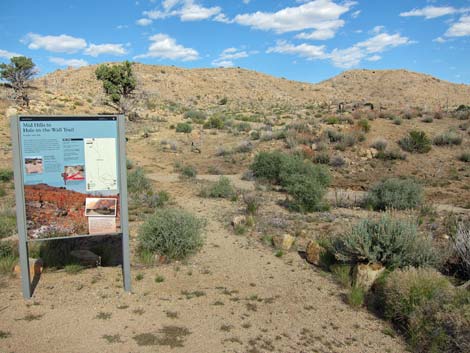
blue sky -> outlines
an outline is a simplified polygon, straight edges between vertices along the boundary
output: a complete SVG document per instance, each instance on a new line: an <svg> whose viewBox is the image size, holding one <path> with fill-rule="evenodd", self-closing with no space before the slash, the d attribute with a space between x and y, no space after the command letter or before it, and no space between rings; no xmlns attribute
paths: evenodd
<svg viewBox="0 0 470 353"><path fill-rule="evenodd" d="M33 59L42 74L70 66L75 67L109 61L131 60L148 64L172 65L190 68L201 67L239 66L279 77L308 82L317 82L334 76L345 70L358 68L377 69L404 69L431 74L439 78L459 83L470 83L470 0L441 1L437 0L344 1L332 0L232 0L228 1L204 0L114 0L52 0L46 1L16 0L0 2L0 61L7 62L12 55L24 55Z"/></svg>

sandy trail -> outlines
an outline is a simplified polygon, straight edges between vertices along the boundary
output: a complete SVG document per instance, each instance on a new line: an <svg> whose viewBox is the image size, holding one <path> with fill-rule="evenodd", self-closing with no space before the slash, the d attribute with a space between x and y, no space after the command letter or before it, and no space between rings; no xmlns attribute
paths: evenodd
<svg viewBox="0 0 470 353"><path fill-rule="evenodd" d="M175 263L147 269L133 268L133 279L139 273L143 275L142 281L133 280L133 294L126 294L121 289L120 268L99 268L86 270L77 275L69 275L62 272L48 272L43 275L32 301L26 303L21 297L19 279L7 280L0 288L1 311L0 330L8 332L11 336L0 340L0 352L65 352L69 353L98 352L284 352L405 352L405 346L400 338L391 338L388 325L365 310L352 310L344 301L345 291L333 282L329 276L309 265L294 251L280 258L275 257L272 250L247 236L236 236L226 225L224 218L228 209L234 207L229 201L196 198L190 183L159 179L158 186L164 190L171 190L172 199L180 206L208 219L206 243L202 251L184 263ZM165 277L162 283L155 283L156 274Z"/></svg>

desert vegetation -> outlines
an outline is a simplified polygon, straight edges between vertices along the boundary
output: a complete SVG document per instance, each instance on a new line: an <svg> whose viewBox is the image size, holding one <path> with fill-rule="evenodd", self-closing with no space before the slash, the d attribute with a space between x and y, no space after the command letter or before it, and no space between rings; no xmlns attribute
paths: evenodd
<svg viewBox="0 0 470 353"><path fill-rule="evenodd" d="M134 295L120 296L122 276L118 267L120 254L119 240L107 239L90 243L77 239L30 244L29 257L40 258L46 270L36 288L41 303L23 308L15 302L20 282L14 270L18 260L10 145L2 140L0 180L0 299L7 304L6 322L29 321L51 324L50 306L66 318L68 298L77 301L84 309L78 315L83 322L111 322L116 328L95 337L106 348L122 345L132 352L142 346L160 346L190 349L202 331L212 333L206 340L219 350L256 352L304 350L353 352L400 351L431 352L467 352L470 339L468 282L470 278L469 222L470 212L470 136L468 92L461 93L461 86L427 81L410 73L350 72L314 86L275 78L237 68L192 70L124 63L59 71L33 81L34 90L29 90L29 109L20 104L13 108L24 114L90 114L125 113L127 117L127 172ZM445 109L428 110L424 107L437 107L436 94L417 94L402 83L408 80L393 81L393 74L406 77L414 84L453 93ZM70 254L77 249L90 251L100 257L101 267L78 260ZM0 343L20 341L18 329L0 326ZM330 96L332 88L348 102L340 109ZM4 93L0 101L3 111L13 104ZM1 131L7 132L7 118L2 114ZM367 87L375 87L380 96L369 96ZM100 304L90 306L90 292ZM164 324L159 330L151 326L157 321ZM11 88L1 86L0 92L12 92ZM276 324L266 318L276 314Z"/></svg>

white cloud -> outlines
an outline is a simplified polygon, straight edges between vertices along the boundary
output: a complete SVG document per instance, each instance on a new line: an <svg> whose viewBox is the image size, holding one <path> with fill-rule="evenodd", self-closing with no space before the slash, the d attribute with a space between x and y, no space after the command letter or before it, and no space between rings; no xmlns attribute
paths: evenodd
<svg viewBox="0 0 470 353"><path fill-rule="evenodd" d="M223 51L222 52L217 59L213 60L212 63L213 66L224 67L230 67L234 66L234 60L248 57L251 54L258 53L256 52L252 52L248 53L247 51L242 51L232 47L233 48L228 48Z"/></svg>
<svg viewBox="0 0 470 353"><path fill-rule="evenodd" d="M260 30L271 31L278 33L282 33L310 29L316 30L310 34L304 33L300 35L305 39L310 36L314 39L332 38L338 29L344 25L344 21L339 19L341 15L349 11L355 3L350 1L339 5L331 0L314 0L296 7L288 7L273 13L259 11L254 13L237 15L234 19L236 23Z"/></svg>
<svg viewBox="0 0 470 353"><path fill-rule="evenodd" d="M84 60L80 59L66 59L59 57L51 57L50 56L49 61L53 63L61 66L74 67L79 67L88 65L88 62Z"/></svg>
<svg viewBox="0 0 470 353"><path fill-rule="evenodd" d="M33 50L42 49L53 52L74 53L85 48L87 44L85 40L81 38L77 38L67 35L63 34L58 36L52 36L50 35L44 36L34 33L28 33L22 40L23 44L28 44L28 48Z"/></svg>
<svg viewBox="0 0 470 353"><path fill-rule="evenodd" d="M316 25L316 30L310 33L303 32L297 35L296 34L296 38L302 39L313 40L325 40L333 38L338 30L346 23L342 20L337 20L335 21L331 21L321 22Z"/></svg>
<svg viewBox="0 0 470 353"><path fill-rule="evenodd" d="M304 43L299 45L294 45L287 42L287 41L282 40L277 42L275 47L272 47L267 50L267 53L272 53L291 54L298 55L302 57L309 59L307 60L324 59L328 57L324 50L325 46L324 45L318 46Z"/></svg>
<svg viewBox="0 0 470 353"><path fill-rule="evenodd" d="M147 18L142 18L136 21L136 23L137 25L142 26L146 26L150 25L153 21L151 19Z"/></svg>
<svg viewBox="0 0 470 353"><path fill-rule="evenodd" d="M361 42L359 42L348 48L342 49L335 48L329 53L325 51L325 46L317 46L304 43L298 45L294 45L285 41L278 41L276 46L268 49L267 53L277 53L298 55L309 60L319 60L330 59L335 66L343 68L350 68L359 65L362 60L376 61L382 59L378 54L392 48L413 43L409 38L396 34L380 33L373 37Z"/></svg>
<svg viewBox="0 0 470 353"><path fill-rule="evenodd" d="M387 33L381 33L365 41L357 43L355 46L364 49L366 53L379 53L384 51L390 48L398 47L399 46L413 43L409 38L401 36L400 34L395 34L391 35Z"/></svg>
<svg viewBox="0 0 470 353"><path fill-rule="evenodd" d="M366 60L374 62L377 61L381 60L382 57L379 55L373 55L373 56L366 58Z"/></svg>
<svg viewBox="0 0 470 353"><path fill-rule="evenodd" d="M361 13L361 10L358 10L354 12L351 14L352 19L353 18L354 19L358 17Z"/></svg>
<svg viewBox="0 0 470 353"><path fill-rule="evenodd" d="M421 9L414 9L410 11L401 13L400 14L401 17L425 17L425 19L431 19L439 17L456 13L462 11L453 7L447 6L440 7L432 6L428 6Z"/></svg>
<svg viewBox="0 0 470 353"><path fill-rule="evenodd" d="M443 34L447 37L457 37L470 36L470 15L465 15L460 18L458 22L452 24L445 34Z"/></svg>
<svg viewBox="0 0 470 353"><path fill-rule="evenodd" d="M126 50L123 46L123 44L103 44L97 45L90 43L88 47L85 49L84 54L96 57L103 54L112 55L116 55L116 56L128 54Z"/></svg>
<svg viewBox="0 0 470 353"><path fill-rule="evenodd" d="M211 7L205 7L199 4L194 0L166 0L162 2L162 9L157 9L149 11L144 11L142 14L150 20L163 19L169 17L175 16L179 17L181 21L198 21L216 17L222 14L221 8L217 6ZM146 23L145 18L137 21L142 23Z"/></svg>
<svg viewBox="0 0 470 353"><path fill-rule="evenodd" d="M10 59L10 58L18 56L22 56L23 55L13 52L12 52L5 50L0 49L0 57L3 58Z"/></svg>
<svg viewBox="0 0 470 353"><path fill-rule="evenodd" d="M199 58L199 54L196 50L191 48L187 48L181 45L176 43L176 40L165 34L159 33L161 34L156 34L148 38L152 41L152 42L147 53L133 57L136 59L141 58L147 58L149 57L176 60L189 61L197 60Z"/></svg>
<svg viewBox="0 0 470 353"><path fill-rule="evenodd" d="M384 26L376 26L372 29L372 33L377 34L382 32L385 28Z"/></svg>

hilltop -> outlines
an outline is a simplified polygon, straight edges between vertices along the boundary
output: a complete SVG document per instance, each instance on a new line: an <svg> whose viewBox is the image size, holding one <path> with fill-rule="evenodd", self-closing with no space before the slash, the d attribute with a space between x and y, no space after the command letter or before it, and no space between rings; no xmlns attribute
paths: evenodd
<svg viewBox="0 0 470 353"><path fill-rule="evenodd" d="M205 108L218 103L224 96L232 108L237 109L249 106L267 109L282 105L292 107L311 105L326 105L334 107L340 102L353 103L369 103L389 109L405 109L411 107L418 107L431 110L457 106L461 104L470 104L470 85L456 84L441 80L428 75L402 70L385 70L381 71L363 70L347 71L335 77L317 84L304 83L270 76L259 72L235 68L186 69L169 66L146 65L136 63L134 69L141 97L153 99L157 102L170 102L189 107ZM37 88L36 99L48 101L44 93L50 93L92 100L96 107L97 98L102 96L102 87L95 77L94 73L96 65L74 69L58 70L35 80L34 84Z"/></svg>

